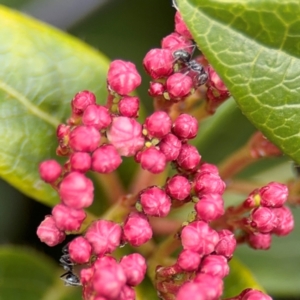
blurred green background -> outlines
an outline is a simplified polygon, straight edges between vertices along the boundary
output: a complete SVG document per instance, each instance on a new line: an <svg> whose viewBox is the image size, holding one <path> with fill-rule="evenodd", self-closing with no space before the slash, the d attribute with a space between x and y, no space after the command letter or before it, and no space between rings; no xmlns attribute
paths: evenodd
<svg viewBox="0 0 300 300"><path fill-rule="evenodd" d="M151 111L152 107L151 99L147 94L147 88L149 80L142 67L142 59L150 48L159 47L162 38L173 31L173 19L175 10L171 6L171 0L150 0L146 1L136 0L31 0L0 0L0 4L14 8L72 34L99 50L111 59L120 58L134 62L144 78L142 86L137 90L147 111ZM300 299L300 244L299 239L300 229L298 225L291 237L282 239L275 239L275 245L271 251L254 253L254 251L245 247L238 251L238 255L252 269L266 288L271 287L272 292L283 297L275 299ZM14 244L30 246L58 260L60 249L45 247L35 236L36 228L45 215L49 213L51 209L24 196L4 182L0 180L0 244ZM208 131L209 142L205 144L200 143L200 152L209 162L217 162L239 144L247 139L253 128L235 108L230 116L232 120L241 119L244 126L239 129L241 139L232 139L232 131L223 129L222 123L217 124L219 129L213 137ZM274 175L278 174L285 179L293 176L289 160L283 159L276 169L272 168L270 172L272 180L275 180ZM294 280L288 280L279 274L284 266L286 273L291 273ZM243 174L253 176L256 168L250 168ZM236 128L236 122L226 123L227 128ZM218 145L222 140L228 142L224 148ZM286 297L282 293L282 285L287 292ZM274 160L265 164L274 165ZM260 176L268 176L268 174L260 174ZM275 277L279 281L274 281ZM294 285L298 282L298 286Z"/></svg>

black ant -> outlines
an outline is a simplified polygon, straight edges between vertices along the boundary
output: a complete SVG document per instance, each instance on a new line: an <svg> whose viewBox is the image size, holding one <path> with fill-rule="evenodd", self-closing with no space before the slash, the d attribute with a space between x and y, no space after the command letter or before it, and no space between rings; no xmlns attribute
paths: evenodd
<svg viewBox="0 0 300 300"><path fill-rule="evenodd" d="M67 273L62 274L60 277L65 283L66 286L80 286L81 284L79 279L78 276L73 273L73 268L74 264L71 259L69 253L68 248L68 244L64 246L62 250L63 254L60 259L59 261L62 266L66 272Z"/></svg>
<svg viewBox="0 0 300 300"><path fill-rule="evenodd" d="M173 52L173 56L176 61L183 65L183 69L180 71L186 71L186 74L190 72L195 73L193 77L193 81L196 88L206 83L207 79L208 79L208 75L204 68L200 63L195 60L191 60L191 54L187 51L181 49Z"/></svg>

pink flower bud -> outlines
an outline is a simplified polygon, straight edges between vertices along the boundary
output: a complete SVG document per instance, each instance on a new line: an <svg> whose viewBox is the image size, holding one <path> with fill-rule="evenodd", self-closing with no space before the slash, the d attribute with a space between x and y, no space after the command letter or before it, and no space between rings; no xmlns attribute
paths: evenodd
<svg viewBox="0 0 300 300"><path fill-rule="evenodd" d="M116 149L113 145L107 144L109 145L103 145L98 148L93 152L92 157L92 170L99 173L103 173L105 174L110 173L114 171L119 167L122 162L122 160L119 154Z"/></svg>
<svg viewBox="0 0 300 300"><path fill-rule="evenodd" d="M207 163L203 163L200 167L199 169L199 173L205 173L203 172L213 173L217 175L219 175L219 172L217 166L216 166L212 164Z"/></svg>
<svg viewBox="0 0 300 300"><path fill-rule="evenodd" d="M245 290L240 294L238 299L241 300L271 300L273 299L269 296L260 291L249 288Z"/></svg>
<svg viewBox="0 0 300 300"><path fill-rule="evenodd" d="M165 191L155 186L153 186L142 191L140 195L140 202L142 206L143 210L146 215L159 217L163 217L167 216L170 211L171 205L171 200L169 196L165 193Z"/></svg>
<svg viewBox="0 0 300 300"><path fill-rule="evenodd" d="M63 124L59 124L57 128L56 133L57 138L59 141L64 139L68 139L69 137L71 126Z"/></svg>
<svg viewBox="0 0 300 300"><path fill-rule="evenodd" d="M172 198L179 200L183 200L187 198L190 194L191 190L191 185L189 181L186 177L179 175L175 175L168 180L166 185L165 188L167 194Z"/></svg>
<svg viewBox="0 0 300 300"><path fill-rule="evenodd" d="M101 130L107 128L110 124L112 120L111 116L108 109L104 106L98 105L94 104L96 105L89 105L86 109L83 114L82 121L84 125L88 126L92 126L96 128L97 130Z"/></svg>
<svg viewBox="0 0 300 300"><path fill-rule="evenodd" d="M175 31L179 34L183 36L188 39L193 39L193 38L189 30L183 20L179 11L177 11L175 15Z"/></svg>
<svg viewBox="0 0 300 300"><path fill-rule="evenodd" d="M171 161L176 160L180 152L182 144L180 140L174 135L170 133L165 136L164 136L159 144L160 151L166 156L166 160L169 161Z"/></svg>
<svg viewBox="0 0 300 300"><path fill-rule="evenodd" d="M270 209L266 207L258 207L251 212L251 218L252 220L250 224L256 231L263 233L268 233L272 231L277 225L277 217L274 212Z"/></svg>
<svg viewBox="0 0 300 300"><path fill-rule="evenodd" d="M268 207L276 207L276 208L280 207L287 201L288 193L288 189L286 185L275 182L270 182L269 184L259 189L259 193L261 198L260 204L263 206Z"/></svg>
<svg viewBox="0 0 300 300"><path fill-rule="evenodd" d="M138 117L139 107L139 103L140 101L138 97L128 96L127 97L123 97L120 101L118 105L120 115L127 117L134 118Z"/></svg>
<svg viewBox="0 0 300 300"><path fill-rule="evenodd" d="M289 234L294 228L294 218L292 213L288 207L279 207L281 208L276 208L272 210L275 215L276 215L277 219L277 223L276 227L271 232L279 236L284 236Z"/></svg>
<svg viewBox="0 0 300 300"><path fill-rule="evenodd" d="M192 116L188 114L182 114L177 117L172 127L172 132L180 139L184 140L188 139L192 139L197 136L198 128L198 123L197 119Z"/></svg>
<svg viewBox="0 0 300 300"><path fill-rule="evenodd" d="M222 198L219 194L204 194L196 204L195 209L197 213L198 218L204 221L209 222L215 220L224 214L224 202Z"/></svg>
<svg viewBox="0 0 300 300"><path fill-rule="evenodd" d="M172 53L172 51L167 49L160 49L154 48L156 49L152 49L148 52L143 60L143 65L146 71L153 79L157 79L165 77L167 77L173 73L173 65L174 59Z"/></svg>
<svg viewBox="0 0 300 300"><path fill-rule="evenodd" d="M84 237L80 236L74 239L69 243L68 248L70 257L72 261L78 264L83 264L88 263L92 254L92 247L88 241L84 238Z"/></svg>
<svg viewBox="0 0 300 300"><path fill-rule="evenodd" d="M71 148L75 151L84 152L91 152L95 150L99 145L101 137L100 133L95 127L89 126L77 126L76 128L71 131L69 144Z"/></svg>
<svg viewBox="0 0 300 300"><path fill-rule="evenodd" d="M80 92L75 95L71 102L72 110L76 115L82 115L84 111L89 105L97 103L96 102L96 98L94 94L91 92L86 90Z"/></svg>
<svg viewBox="0 0 300 300"><path fill-rule="evenodd" d="M41 241L45 243L49 246L51 247L55 246L60 243L65 239L65 234L57 228L54 220L52 216L46 216L37 229L37 235Z"/></svg>
<svg viewBox="0 0 300 300"><path fill-rule="evenodd" d="M207 255L213 252L215 247L219 240L219 237L217 232L211 228L209 226L206 222L200 221L194 221L188 225L183 228L181 234L181 241L184 249L191 250L196 252L202 255Z"/></svg>
<svg viewBox="0 0 300 300"><path fill-rule="evenodd" d="M148 148L140 154L139 159L142 168L154 174L156 174L160 173L164 171L166 166L166 159L165 155L154 147L149 147L151 148Z"/></svg>
<svg viewBox="0 0 300 300"><path fill-rule="evenodd" d="M71 154L70 161L71 169L74 171L76 171L84 173L91 169L91 157L89 153L85 152L76 152Z"/></svg>
<svg viewBox="0 0 300 300"><path fill-rule="evenodd" d="M218 276L213 276L209 274L202 273L198 273L195 278L194 281L196 283L201 287L206 296L206 297L202 299L209 300L217 300L222 295L223 291L223 279Z"/></svg>
<svg viewBox="0 0 300 300"><path fill-rule="evenodd" d="M57 180L60 176L62 171L62 168L58 162L54 160L45 160L47 161L43 161L39 166L39 171L41 179L48 183L52 183Z"/></svg>
<svg viewBox="0 0 300 300"><path fill-rule="evenodd" d="M88 284L86 283L90 283L90 281L91 281L94 274L94 269L92 266L91 268L87 268L83 269L80 270L80 280L83 285Z"/></svg>
<svg viewBox="0 0 300 300"><path fill-rule="evenodd" d="M236 246L237 243L233 233L231 231L224 229L218 232L219 236L219 241L215 247L215 250L216 254L221 255L222 255L228 259L232 258L233 254L235 250Z"/></svg>
<svg viewBox="0 0 300 300"><path fill-rule="evenodd" d="M176 161L180 168L181 168L187 171L191 171L195 169L198 165L200 163L201 157L196 147L188 144L183 144L182 146L179 154Z"/></svg>
<svg viewBox="0 0 300 300"><path fill-rule="evenodd" d="M152 97L162 96L165 91L165 87L164 84L163 84L159 82L150 82L150 86L148 90L148 94Z"/></svg>
<svg viewBox="0 0 300 300"><path fill-rule="evenodd" d="M58 204L53 207L52 212L53 218L57 227L61 230L64 231L77 231L80 229L81 225L86 217L86 212L82 209L75 209L62 204Z"/></svg>
<svg viewBox="0 0 300 300"><path fill-rule="evenodd" d="M210 299L211 300L216 298L207 298L207 294L205 292L202 288L202 286L197 283L193 281L189 281L189 282L183 284L180 288L176 296L176 300L185 300L189 299L198 300L206 300Z"/></svg>
<svg viewBox="0 0 300 300"><path fill-rule="evenodd" d="M221 255L208 255L202 260L200 268L200 272L203 273L209 274L213 276L218 276L222 278L226 277L229 273L229 266L225 257Z"/></svg>
<svg viewBox="0 0 300 300"><path fill-rule="evenodd" d="M142 135L142 126L135 120L131 118L125 117L115 117L110 127L107 132L107 137L110 142L117 150L121 156L134 156L144 145L144 138Z"/></svg>
<svg viewBox="0 0 300 300"><path fill-rule="evenodd" d="M108 72L107 79L109 88L121 95L126 95L130 93L138 87L141 83L141 77L138 72L134 64L133 63L121 60L115 60L111 62Z"/></svg>
<svg viewBox="0 0 300 300"><path fill-rule="evenodd" d="M105 220L99 220L92 223L85 234L86 239L92 246L94 254L101 255L113 252L120 244L121 237L122 231L120 225L114 222Z"/></svg>
<svg viewBox="0 0 300 300"><path fill-rule="evenodd" d="M116 263L112 264L109 264L100 268L96 268L93 278L93 286L98 296L104 297L108 299L119 299L119 296L126 282L126 277L122 267Z"/></svg>
<svg viewBox="0 0 300 300"><path fill-rule="evenodd" d="M196 271L200 265L201 257L199 254L199 253L189 250L183 250L179 255L177 261L178 264L182 270L187 271Z"/></svg>
<svg viewBox="0 0 300 300"><path fill-rule="evenodd" d="M166 85L166 89L169 95L171 100L175 101L179 101L182 100L188 96L191 92L193 88L193 81L191 77L185 74L179 73L174 73L167 78Z"/></svg>
<svg viewBox="0 0 300 300"><path fill-rule="evenodd" d="M281 150L276 146L269 141L262 133L258 131L253 134L250 139L248 143L249 150L253 158L270 157L274 157L281 156L282 154Z"/></svg>
<svg viewBox="0 0 300 300"><path fill-rule="evenodd" d="M194 181L194 187L195 191L197 194L199 196L212 193L214 194L218 194L222 195L224 192L226 186L224 181L220 178L220 176L214 173L203 172L196 174Z"/></svg>
<svg viewBox="0 0 300 300"><path fill-rule="evenodd" d="M141 255L138 253L134 253L123 257L122 258L120 262L120 265L123 269L125 273L127 279L126 283L131 286L135 286L141 283L145 276L147 267L145 258Z"/></svg>
<svg viewBox="0 0 300 300"><path fill-rule="evenodd" d="M124 221L123 232L123 238L125 242L129 242L131 245L136 247L140 246L145 243L152 238L152 229L146 216L142 213L131 213L127 218L125 222Z"/></svg>
<svg viewBox="0 0 300 300"><path fill-rule="evenodd" d="M82 174L78 172L71 172L63 179L60 185L59 190L59 195L64 204L75 209L79 209L87 207L91 205L93 201L94 193L94 189L93 182Z"/></svg>
<svg viewBox="0 0 300 300"><path fill-rule="evenodd" d="M148 135L152 137L161 138L168 134L171 131L172 121L168 114L166 112L162 111L157 111L153 113L153 114L146 118L145 123L145 127L148 131Z"/></svg>
<svg viewBox="0 0 300 300"><path fill-rule="evenodd" d="M191 53L192 49L193 51L193 46L192 41L177 33L178 32L174 32L162 39L161 45L163 49L169 49L173 52L177 50L181 50L183 49Z"/></svg>
<svg viewBox="0 0 300 300"><path fill-rule="evenodd" d="M136 299L136 295L135 290L131 287L127 285L124 285L119 296L119 300L134 300Z"/></svg>
<svg viewBox="0 0 300 300"><path fill-rule="evenodd" d="M272 240L272 238L271 234L267 233L252 233L254 234L249 234L247 241L251 248L255 249L267 250L270 248Z"/></svg>

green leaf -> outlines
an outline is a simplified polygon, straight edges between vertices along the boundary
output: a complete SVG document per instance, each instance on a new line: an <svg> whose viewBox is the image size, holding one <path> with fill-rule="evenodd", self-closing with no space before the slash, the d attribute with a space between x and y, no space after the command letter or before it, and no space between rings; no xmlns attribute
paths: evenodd
<svg viewBox="0 0 300 300"><path fill-rule="evenodd" d="M261 287L253 276L249 269L236 258L234 258L229 262L230 268L230 274L226 277L224 281L225 287L223 297L231 297L236 296L241 293L244 289L249 288L257 289L261 291L265 290Z"/></svg>
<svg viewBox="0 0 300 300"><path fill-rule="evenodd" d="M55 136L56 126L67 118L70 112L70 101L76 92L86 89L90 90L96 94L99 103L103 103L106 99L106 74L108 66L108 60L98 52L78 40L42 23L7 8L0 6L0 123L0 146L1 150L0 163L0 176L22 192L49 205L53 205L57 200L56 192L38 178L38 165L41 161L54 157L57 144Z"/></svg>
<svg viewBox="0 0 300 300"><path fill-rule="evenodd" d="M0 248L0 300L15 300L19 299L26 300L70 300L81 300L81 289L79 288L66 287L63 282L59 277L63 270L61 267L59 271L54 263L46 257L35 251L26 248L5 246Z"/></svg>
<svg viewBox="0 0 300 300"><path fill-rule="evenodd" d="M300 23L299 18L300 10L299 3L294 0L281 1L277 0L255 0L251 1L221 0L177 0L180 11L201 50L224 81L242 111L251 122L296 162L300 163L300 137L299 133L300 119L300 87L298 79L300 75L299 42Z"/></svg>

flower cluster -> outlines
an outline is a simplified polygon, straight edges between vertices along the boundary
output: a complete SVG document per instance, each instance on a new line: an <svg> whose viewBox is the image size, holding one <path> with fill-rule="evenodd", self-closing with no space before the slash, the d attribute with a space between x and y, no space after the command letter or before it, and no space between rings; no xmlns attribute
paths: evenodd
<svg viewBox="0 0 300 300"><path fill-rule="evenodd" d="M68 158L62 167L55 159L41 162L39 170L41 178L57 191L61 201L41 223L37 230L38 237L49 246L54 246L62 242L68 234L80 234L68 244L60 261L67 272L62 276L67 285L82 285L84 300L96 300L135 299L134 287L140 284L146 275L147 259L139 253L133 253L117 259L116 250L127 244L134 248L144 245L153 237L155 218L166 218L172 209L179 208L187 203L192 204L194 209L188 220L178 229L168 253L164 253L164 247L157 246L157 251L149 251L148 256L152 254L148 272L161 299L195 299L218 300L223 292L223 278L229 274L229 261L232 257L237 243L246 242L255 249L267 249L271 242L271 234L286 235L293 229L293 217L288 208L283 205L287 199L287 189L284 185L273 182L252 192L242 204L236 207L224 208L223 194L226 186L216 166L203 162L197 148L189 143L198 134L198 119L191 114L197 100L206 102L206 110L210 115L229 96L229 92L219 77L202 56L192 59L195 48L192 36L177 11L175 18L175 32L162 39L161 48L149 50L143 61L144 69L151 77L149 92L154 101L155 111L140 124L138 120L140 99L131 93L141 84L141 77L133 63L116 59L110 65L107 77L108 98L105 105L97 105L95 96L90 90L77 93L71 103L72 114L65 124L59 125L57 131L58 146L56 154ZM82 226L87 216L85 211L94 201L94 183L85 175L89 171L104 175L117 170L125 157L132 157L141 166L140 177L146 177L152 174L164 174L168 166L172 167L174 173L159 186L151 181L145 186L135 187L136 193L116 199L108 217L103 216L88 223L83 233ZM234 299L270 299L258 291L247 289ZM161 264L161 255L171 254L181 246L182 250L174 262L167 266ZM80 265L81 269L77 277L74 273L73 265ZM206 99L201 99L200 94L206 94Z"/></svg>

